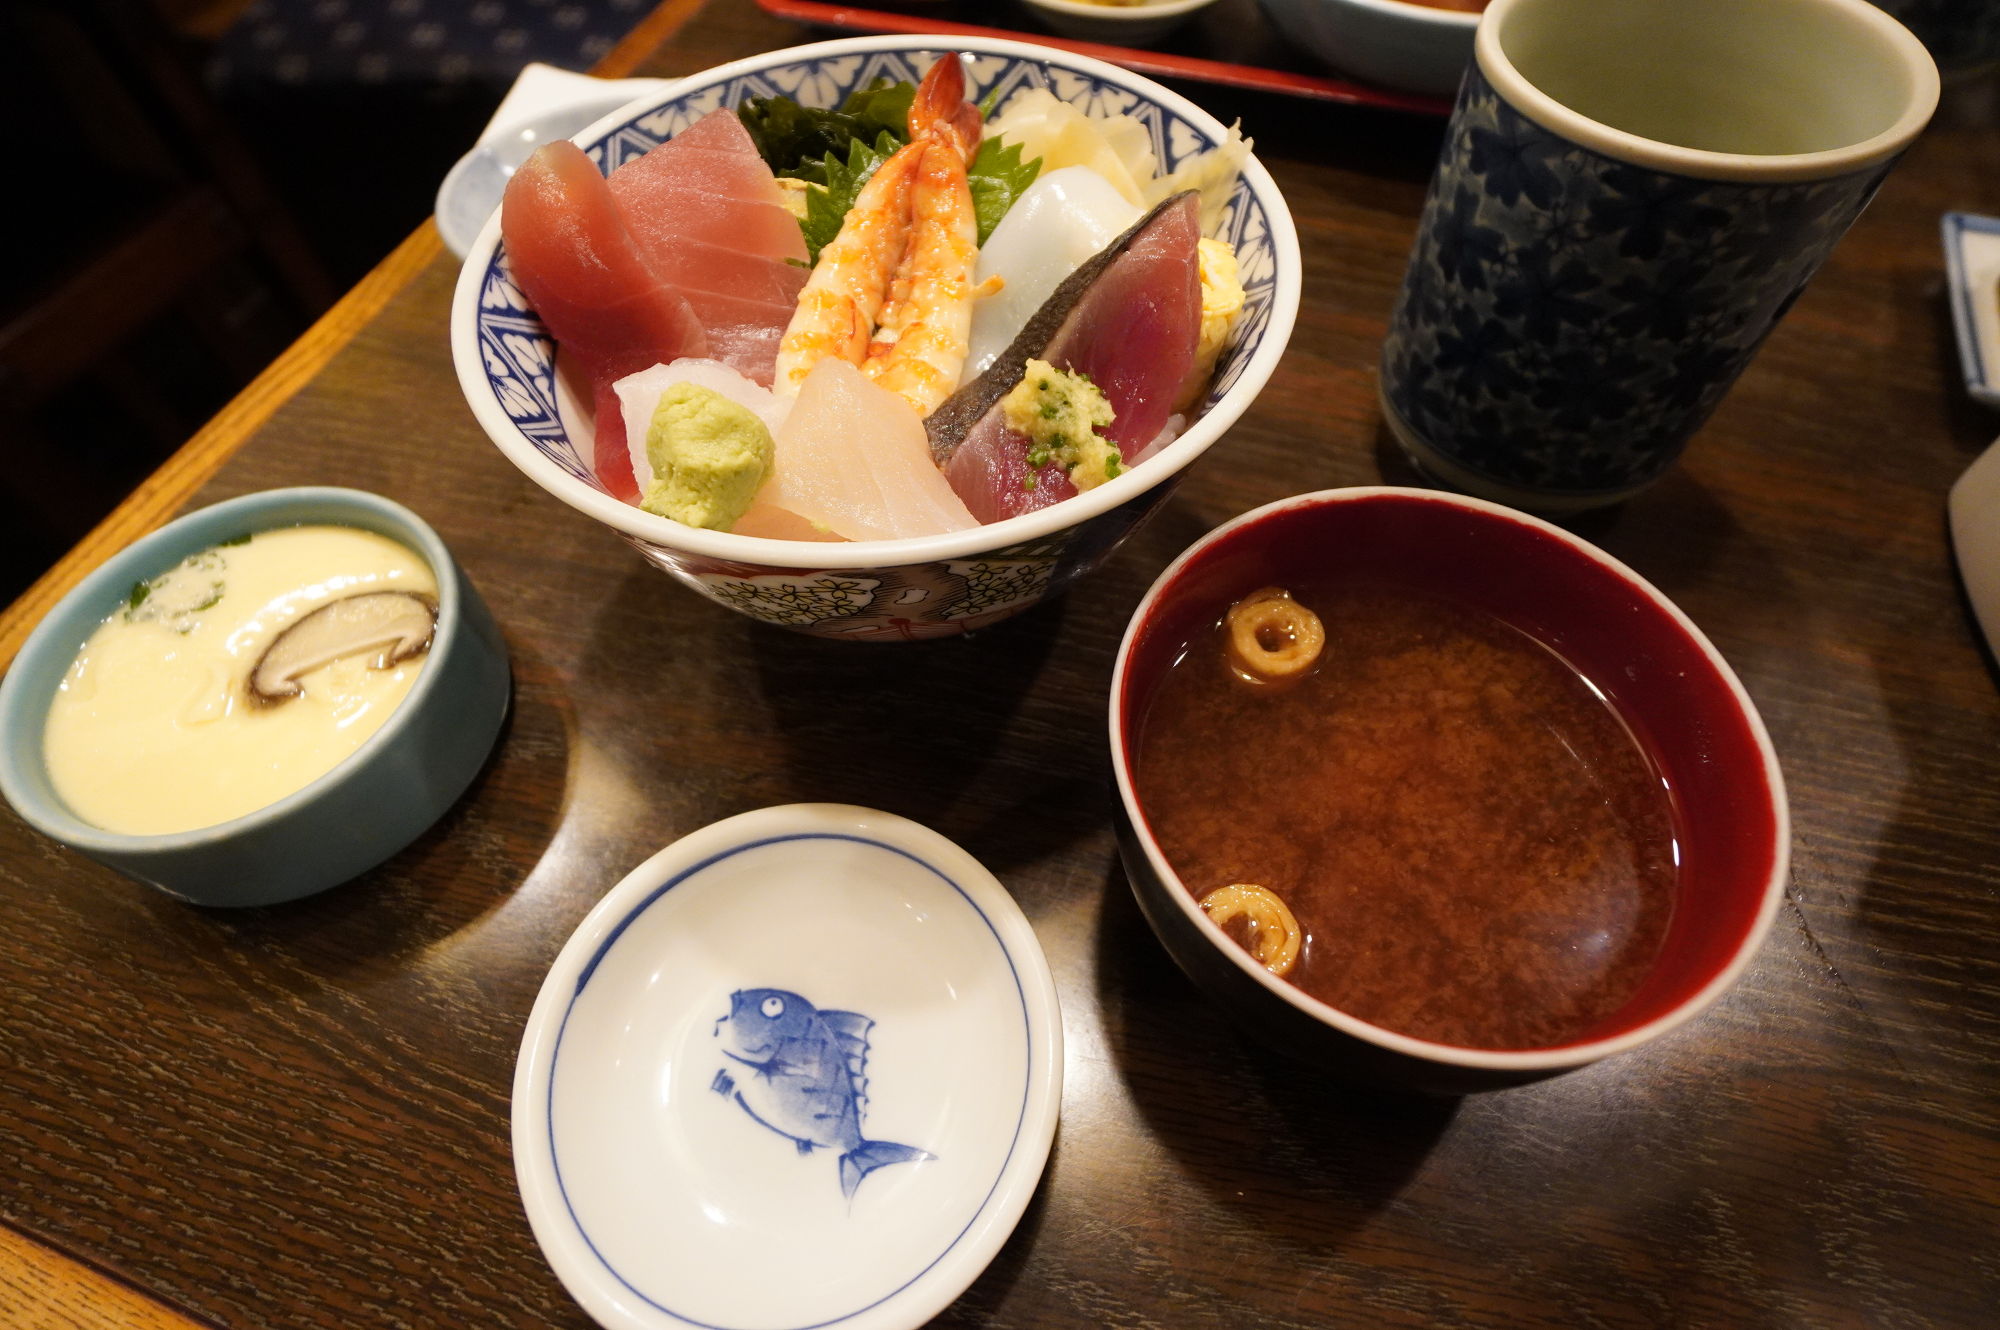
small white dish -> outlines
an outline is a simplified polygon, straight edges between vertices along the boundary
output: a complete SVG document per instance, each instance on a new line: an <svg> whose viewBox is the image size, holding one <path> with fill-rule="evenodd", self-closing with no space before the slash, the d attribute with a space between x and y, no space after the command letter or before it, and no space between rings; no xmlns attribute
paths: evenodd
<svg viewBox="0 0 2000 1330"><path fill-rule="evenodd" d="M518 1180L531 1227L554 1271L588 1314L610 1330L773 1330L840 1325L848 1330L899 1330L928 1322L978 1277L1016 1225L1045 1167L1061 1102L1062 1031L1053 982L1032 928L999 882L953 842L907 819L847 805L767 807L683 836L626 877L587 916L553 964L527 1024L513 1090L513 1142Z"/></svg>
<svg viewBox="0 0 2000 1330"><path fill-rule="evenodd" d="M2000 218L1953 212L1944 214L1942 228L1948 278L1948 295L1966 388L1975 401L2000 409Z"/></svg>
<svg viewBox="0 0 2000 1330"><path fill-rule="evenodd" d="M569 138L632 101L671 84L649 79L646 87L635 88L622 81L606 84L601 92L532 114L486 135L454 164L441 183L434 202L435 219L444 243L454 256L463 260L492 212L499 206L510 176L543 144Z"/></svg>
<svg viewBox="0 0 2000 1330"><path fill-rule="evenodd" d="M1144 0L1131 4L1102 4L1081 0L1023 0L1040 19L1056 32L1073 38L1129 46L1142 45L1161 40L1215 0Z"/></svg>

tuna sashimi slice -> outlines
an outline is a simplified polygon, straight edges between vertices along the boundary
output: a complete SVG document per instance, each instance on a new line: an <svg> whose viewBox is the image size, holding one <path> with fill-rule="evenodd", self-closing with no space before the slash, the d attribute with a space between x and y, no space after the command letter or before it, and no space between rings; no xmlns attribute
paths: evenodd
<svg viewBox="0 0 2000 1330"><path fill-rule="evenodd" d="M594 471L610 493L629 502L637 496L614 382L657 363L710 354L708 336L689 304L647 261L600 171L574 143L558 140L539 149L512 177L503 198L501 224L511 276L561 347L565 372L580 375L590 388L595 410Z"/></svg>
<svg viewBox="0 0 2000 1330"><path fill-rule="evenodd" d="M710 337L711 354L761 384L772 382L777 345L807 276L805 243L797 220L785 208L775 178L732 111L718 110L702 118L667 142L612 172L610 187L655 270L683 294Z"/></svg>
<svg viewBox="0 0 2000 1330"><path fill-rule="evenodd" d="M758 495L759 504L774 505L851 540L891 539L944 533L976 526L975 519L936 468L921 419L902 398L869 382L856 366L831 358L821 361L806 378L788 417L777 435L772 475Z"/></svg>
<svg viewBox="0 0 2000 1330"><path fill-rule="evenodd" d="M1028 440L1006 428L997 402L1019 382L1026 361L1034 357L1093 379L1117 413L1105 432L1129 464L1138 460L1166 426L1177 391L1193 368L1200 323L1199 197L1190 191L1170 198L1064 281L994 365L940 406L926 422L935 455L958 495L982 523L1044 508L1077 493L1066 474L1052 464L1032 476L1026 463Z"/></svg>

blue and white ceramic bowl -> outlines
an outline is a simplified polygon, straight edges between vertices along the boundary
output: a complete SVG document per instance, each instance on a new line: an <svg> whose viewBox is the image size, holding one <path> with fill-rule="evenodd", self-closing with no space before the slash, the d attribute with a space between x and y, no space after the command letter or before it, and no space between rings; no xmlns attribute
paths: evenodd
<svg viewBox="0 0 2000 1330"><path fill-rule="evenodd" d="M511 461L555 497L610 527L652 562L705 596L761 621L831 638L894 640L956 635L1019 613L1095 567L1171 490L1179 475L1243 414L1275 369L1293 328L1301 288L1297 237L1286 205L1267 171L1254 159L1245 166L1222 230L1237 250L1247 307L1191 425L1161 453L1117 479L1051 508L975 529L935 537L833 544L762 539L691 528L622 502L601 489L590 471L587 416L557 388L552 340L508 274L497 218L488 221L465 262L451 315L452 350L463 390L479 423ZM973 99L1039 85L1088 110L1130 114L1147 126L1163 170L1225 140L1225 128L1189 101L1141 76L1091 58L1021 42L963 36L947 48L931 38L890 36L847 39L771 52L688 77L659 99L628 107L574 137L607 172L654 147L708 112L758 96L787 95L809 105L830 106L879 77L914 81L947 49L964 56Z"/></svg>
<svg viewBox="0 0 2000 1330"><path fill-rule="evenodd" d="M485 764L510 703L511 681L505 643L490 613L435 531L407 508L372 493L339 488L293 488L248 494L186 515L114 555L60 602L33 632L0 685L0 792L29 825L91 858L196 905L259 906L295 899L344 882L386 859L418 837L451 807ZM124 601L134 584L168 570L189 555L249 533L305 524L341 525L382 534L412 550L430 565L438 586L437 622L427 662L409 693L373 736L327 773L282 799L234 820L185 832L149 835L117 834L84 822L54 793L43 757L43 729L54 696L86 638Z"/></svg>
<svg viewBox="0 0 2000 1330"><path fill-rule="evenodd" d="M640 866L599 901L554 961L528 1022L514 1081L513 1146L521 1193L535 1236L560 1279L592 1318L612 1330L901 1329L930 1321L980 1274L1018 1222L1047 1161L1061 1101L1062 1032L1052 978L1031 927L1000 883L948 839L900 817L845 805L789 805L739 815L687 835Z"/></svg>

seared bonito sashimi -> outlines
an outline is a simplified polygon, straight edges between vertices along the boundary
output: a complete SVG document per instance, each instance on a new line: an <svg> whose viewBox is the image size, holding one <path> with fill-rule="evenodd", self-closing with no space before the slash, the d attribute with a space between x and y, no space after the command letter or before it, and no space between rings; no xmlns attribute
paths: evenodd
<svg viewBox="0 0 2000 1330"><path fill-rule="evenodd" d="M603 175L580 148L564 140L539 148L510 180L500 211L511 276L563 350L565 370L589 384L595 411L594 470L607 491L630 502L637 497L615 382L664 361L709 355L708 336L684 295L654 268L632 233Z"/></svg>
<svg viewBox="0 0 2000 1330"><path fill-rule="evenodd" d="M682 292L708 335L711 356L761 384L771 384L779 336L807 279L805 242L772 173L734 113L718 109L667 142L618 168L610 177L610 188L655 271Z"/></svg>
<svg viewBox="0 0 2000 1330"><path fill-rule="evenodd" d="M1002 402L1020 384L1029 361L1046 362L1061 371L1085 377L1114 409L1113 419L1100 430L1130 465L1157 439L1194 364L1202 317L1198 195L1189 190L1166 200L1064 280L1008 347L983 374L962 388L925 421L934 455L967 507L984 523L1050 506L1079 492L1068 471L1055 459L1031 467L1031 440L1010 426Z"/></svg>
<svg viewBox="0 0 2000 1330"><path fill-rule="evenodd" d="M598 480L611 495L636 503L640 483L660 480L640 442L659 438L671 469L689 383L704 382L718 411L735 401L763 418L774 446L755 495L703 513L699 524L771 539L886 540L945 533L1047 507L1141 464L1183 427L1174 402L1194 398L1214 361L1197 352L1230 332L1203 324L1205 293L1217 319L1232 324L1243 304L1210 292L1201 252L1204 215L1219 217L1249 144L1234 133L1210 169L1159 177L1149 151L1126 163L1133 187L1158 200L1189 178L1200 187L1170 196L1113 238L1139 207L1101 177L1106 154L1129 156L1133 135L1099 134L1097 118L1079 113L1067 133L1035 141L1037 157L983 127L958 56L944 56L918 84L875 82L828 111L769 97L708 115L604 180L582 152L566 142L546 148L517 174L502 210L502 231L515 280L558 342L563 373L588 379L597 408L594 462ZM974 324L987 345L977 377L966 379Z"/></svg>

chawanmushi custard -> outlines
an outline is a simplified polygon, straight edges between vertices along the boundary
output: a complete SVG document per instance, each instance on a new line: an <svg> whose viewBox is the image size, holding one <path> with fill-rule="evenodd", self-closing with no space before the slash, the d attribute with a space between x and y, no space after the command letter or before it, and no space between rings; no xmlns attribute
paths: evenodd
<svg viewBox="0 0 2000 1330"><path fill-rule="evenodd" d="M251 533L204 550L136 586L81 648L54 697L44 730L44 755L52 786L76 816L102 829L128 834L170 834L218 824L260 809L304 787L352 754L384 725L416 683L435 633L438 599L436 577L421 556L386 536L345 526L309 525Z"/></svg>
<svg viewBox="0 0 2000 1330"><path fill-rule="evenodd" d="M1675 901L1676 860L1671 796L1620 716L1591 683L1540 641L1478 608L1403 588L1304 581L1243 596L1178 653L1143 714L1134 779L1150 828L1175 871L1211 917L1265 966L1312 996L1365 1021L1416 1038L1481 1049L1537 1049L1585 1038L1631 996L1658 955Z"/></svg>

